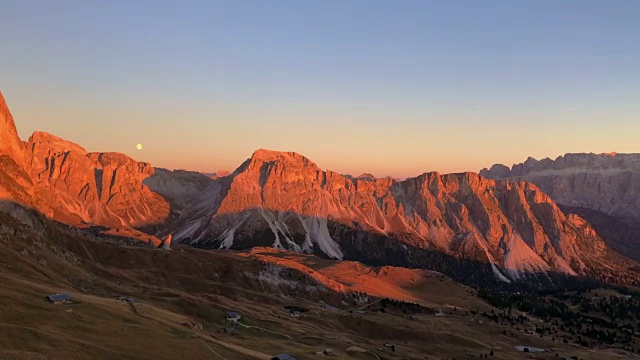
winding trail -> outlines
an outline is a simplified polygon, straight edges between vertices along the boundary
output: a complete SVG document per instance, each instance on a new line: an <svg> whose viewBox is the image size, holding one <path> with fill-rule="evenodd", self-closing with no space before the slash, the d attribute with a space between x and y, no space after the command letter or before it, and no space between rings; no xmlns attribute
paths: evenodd
<svg viewBox="0 0 640 360"><path fill-rule="evenodd" d="M376 304L382 301L382 299L380 299L371 303L366 304L362 306L351 309L352 310L359 310L367 307L368 306Z"/></svg>
<svg viewBox="0 0 640 360"><path fill-rule="evenodd" d="M143 317L138 311L134 304L132 302L128 302L128 304L131 308L133 313L138 316L141 317Z"/></svg>
<svg viewBox="0 0 640 360"><path fill-rule="evenodd" d="M201 341L214 355L223 360L229 360L217 352L210 346L206 343L208 341L230 350L258 360L269 360L273 357L264 353L218 339L212 335L206 335L193 331L192 334L198 337ZM290 340L295 340L295 338L289 335L261 327L246 325L239 322L237 324L243 328L254 329L275 334L286 338ZM149 319L151 319L139 312L134 303L128 301L128 304L134 314L140 317ZM316 338L325 341L344 341L316 336L311 336L307 335L296 337L300 339L305 338ZM347 344L361 348L374 356L377 360L381 360L380 356L370 350L346 341ZM173 327L175 324L158 320L160 319L152 319L169 326Z"/></svg>
<svg viewBox="0 0 640 360"><path fill-rule="evenodd" d="M325 338L320 336L310 335L306 335L298 337L295 339L318 339L331 342L343 342L351 346L359 348L366 351L367 352L374 356L377 360L381 360L380 356L372 351L363 347L350 342L344 342L343 340L339 339L335 339Z"/></svg>
<svg viewBox="0 0 640 360"><path fill-rule="evenodd" d="M226 342L216 339L211 336L207 340L224 347L235 352L240 353L253 358L263 360L270 360L273 356L257 351L253 350L237 345Z"/></svg>
<svg viewBox="0 0 640 360"><path fill-rule="evenodd" d="M229 360L218 353L205 342L209 341L232 351L238 353L242 354L255 359L264 360L269 360L273 357L267 354L237 345L220 340L210 335L207 336L195 331L191 331L192 335L198 337L203 343L208 348L217 356L224 360ZM136 315L143 318L149 319L174 328L184 329L180 328L174 323L170 321L166 321L156 318L151 318L140 313L133 303L129 302L132 312ZM284 334L277 333L291 339L292 338ZM261 330L270 331L265 329Z"/></svg>
<svg viewBox="0 0 640 360"><path fill-rule="evenodd" d="M292 340L294 338L290 336L289 335L274 331L266 329L261 327L253 326L246 325L239 322L237 324L245 328L250 328L259 329L259 330L268 332L276 334L287 338Z"/></svg>
<svg viewBox="0 0 640 360"><path fill-rule="evenodd" d="M220 358L224 360L229 360L218 353L213 349L203 340L201 340L204 345L211 351Z"/></svg>

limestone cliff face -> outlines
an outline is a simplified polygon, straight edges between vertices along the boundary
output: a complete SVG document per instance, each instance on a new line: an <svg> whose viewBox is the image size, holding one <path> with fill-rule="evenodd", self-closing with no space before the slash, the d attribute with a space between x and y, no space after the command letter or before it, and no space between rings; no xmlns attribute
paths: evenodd
<svg viewBox="0 0 640 360"><path fill-rule="evenodd" d="M35 174L35 182L42 197L47 199L54 205L55 217L72 223L81 222L93 223L109 226L128 226L135 227L162 222L168 216L169 208L168 203L159 195L151 191L142 181L155 173L153 167L147 163L137 162L122 153L89 153L80 146L47 133L35 132L27 143L29 163Z"/></svg>
<svg viewBox="0 0 640 360"><path fill-rule="evenodd" d="M513 165L512 169L500 164L493 165L490 169L483 169L480 173L484 176L495 179L509 179L532 182L538 186L556 202L565 206L566 211L584 215L590 223L598 224L597 229L615 249L628 256L640 259L640 237L634 229L640 227L640 154L624 154L611 153L607 154L567 154L554 160L548 159L538 160L530 158L523 163Z"/></svg>
<svg viewBox="0 0 640 360"><path fill-rule="evenodd" d="M507 277L517 277L524 273L553 271L571 274L585 274L591 265L583 255L598 257L608 249L588 223L576 216L567 217L546 194L533 184L514 181L495 181L472 173L450 174L427 173L404 181L364 178L350 179L334 172L321 170L316 164L299 154L259 150L232 174L219 206L200 227L191 225L175 232L177 240L195 241L202 246L229 248L243 248L259 245L323 254L335 258L358 258L355 252L380 251L378 247L395 247L389 241L410 248L429 249L461 257L490 263L505 271ZM354 229L358 246L354 248L354 239L345 239L345 231L340 229Z"/></svg>
<svg viewBox="0 0 640 360"><path fill-rule="evenodd" d="M25 150L25 145L20 139L17 132L13 117L1 92L0 93L0 154L9 156L21 165L20 160L24 158Z"/></svg>
<svg viewBox="0 0 640 360"><path fill-rule="evenodd" d="M636 219L640 219L640 154L568 154L559 157L554 160L548 159L538 160L530 158L523 163L514 165L511 169L499 164L493 166L489 169L484 169L479 173L486 177L496 179L512 178L535 183L558 203L571 206L579 206L600 211L612 215Z"/></svg>
<svg viewBox="0 0 640 360"><path fill-rule="evenodd" d="M0 200L13 201L33 208L48 216L67 223L76 224L83 222L111 226L127 226L134 227L163 222L168 215L169 206L163 197L149 190L142 182L154 173L154 169L147 163L139 163L122 154L112 153L89 153L78 145L43 132L37 132L32 135L27 143L22 142L18 136L13 118L4 99L0 94Z"/></svg>
<svg viewBox="0 0 640 360"><path fill-rule="evenodd" d="M17 132L13 117L1 92L0 93L0 196L0 201L5 200L10 201L14 200L30 207L34 207L36 202L34 199L34 188L30 169L25 162L26 154L25 145L20 139Z"/></svg>

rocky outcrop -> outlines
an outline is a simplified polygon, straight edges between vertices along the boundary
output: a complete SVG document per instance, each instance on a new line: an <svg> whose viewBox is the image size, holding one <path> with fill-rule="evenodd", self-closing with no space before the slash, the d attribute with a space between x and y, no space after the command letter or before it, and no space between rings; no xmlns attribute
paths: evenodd
<svg viewBox="0 0 640 360"><path fill-rule="evenodd" d="M24 166L23 160L25 156L25 145L20 139L17 132L13 117L1 92L0 93L0 155L5 155L11 158L21 166Z"/></svg>
<svg viewBox="0 0 640 360"><path fill-rule="evenodd" d="M376 180L376 177L373 175L369 173L364 173L360 175L359 174L358 179L365 180Z"/></svg>
<svg viewBox="0 0 640 360"><path fill-rule="evenodd" d="M616 250L640 260L640 252L634 249L640 248L640 236L628 230L629 227L634 228L640 227L640 154L626 154L608 153L606 154L567 154L554 160L548 159L538 160L530 158L523 163L515 165L510 169L503 165L494 165L489 169L483 169L479 174L492 179L509 179L532 182L559 204L566 205L566 209L586 217L590 222L597 223L608 241ZM623 226L611 226L614 222L627 224ZM613 221L602 221L607 217L611 217Z"/></svg>
<svg viewBox="0 0 640 360"><path fill-rule="evenodd" d="M172 233L171 235L170 233L162 242L159 246L159 248L160 248L167 251L171 250Z"/></svg>
<svg viewBox="0 0 640 360"><path fill-rule="evenodd" d="M32 172L26 163L26 152L25 145L20 139L17 132L13 117L1 92L0 93L0 201L16 201L29 207L37 207L38 203L34 196L35 192L32 176ZM46 206L40 204L43 212L47 213Z"/></svg>

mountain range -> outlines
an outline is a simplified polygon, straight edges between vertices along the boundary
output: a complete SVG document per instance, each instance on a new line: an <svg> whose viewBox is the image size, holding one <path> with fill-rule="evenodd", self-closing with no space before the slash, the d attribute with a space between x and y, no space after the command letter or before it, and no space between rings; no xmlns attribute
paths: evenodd
<svg viewBox="0 0 640 360"><path fill-rule="evenodd" d="M356 178L321 169L309 159L297 153L259 149L232 173L221 177L180 170L157 169L118 153L92 153L77 145L47 133L36 132L25 143L18 137L13 117L0 93L0 163L0 198L5 208L15 203L32 208L50 218L76 227L100 227L158 245L163 237L172 236L173 242L209 249L245 249L262 246L313 254L327 258L359 261L372 265L393 265L442 271L463 282L478 284L493 282L509 283L531 278L552 280L556 275L593 278L609 282L630 283L637 281L638 264L610 249L589 222L575 212L565 214L552 199L560 201L577 194L575 189L564 197L546 183L523 182L521 172L497 167L478 173L442 174L431 172L401 181L389 178L379 179L369 175ZM613 204L597 209L627 217L634 214L635 208ZM577 195L575 202L561 201L566 205L593 204ZM496 181L487 177L505 177ZM614 179L627 179L621 174ZM618 171L606 169L606 174Z"/></svg>
<svg viewBox="0 0 640 360"><path fill-rule="evenodd" d="M497 163L490 168L479 171L482 176L493 179L509 179L534 183L560 205L565 212L577 214L590 222L601 236L616 250L635 259L640 260L640 191L640 154L619 154L614 152L602 154L567 154L554 160L547 158L539 161L529 157L525 162L508 167Z"/></svg>

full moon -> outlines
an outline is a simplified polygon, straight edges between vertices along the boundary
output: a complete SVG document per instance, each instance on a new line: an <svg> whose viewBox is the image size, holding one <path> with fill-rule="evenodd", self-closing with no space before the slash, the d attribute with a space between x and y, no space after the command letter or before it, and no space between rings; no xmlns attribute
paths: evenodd
<svg viewBox="0 0 640 360"><path fill-rule="evenodd" d="M142 149L142 145L141 144L137 144L136 146L137 150L141 150Z"/></svg>

